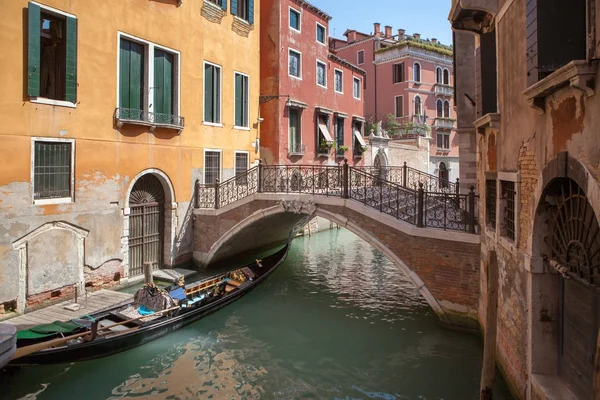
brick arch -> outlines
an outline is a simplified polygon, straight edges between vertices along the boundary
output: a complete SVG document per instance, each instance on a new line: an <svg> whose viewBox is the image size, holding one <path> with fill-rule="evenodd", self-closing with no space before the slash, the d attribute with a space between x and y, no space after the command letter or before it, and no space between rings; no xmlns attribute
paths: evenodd
<svg viewBox="0 0 600 400"><path fill-rule="evenodd" d="M334 222L350 231L380 251L397 266L423 297L443 323L452 323L447 313L424 282L410 265L387 246L374 234L349 218L339 213L334 209L330 209L309 203L296 203L297 207L287 205L282 200L278 204L255 211L237 223L215 241L201 263L208 265L215 261L220 260L219 255L230 253L228 246L241 236L245 239L241 233L265 220L276 217L280 219L283 213L293 217L286 219L289 232L286 236L282 235L282 242L293 239L294 233L314 216L319 216Z"/></svg>

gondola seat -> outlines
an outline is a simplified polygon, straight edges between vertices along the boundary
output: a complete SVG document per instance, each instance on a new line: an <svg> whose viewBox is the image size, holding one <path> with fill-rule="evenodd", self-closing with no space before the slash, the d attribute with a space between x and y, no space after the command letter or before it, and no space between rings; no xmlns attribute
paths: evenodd
<svg viewBox="0 0 600 400"><path fill-rule="evenodd" d="M113 325L119 323L115 321L108 319L101 319L98 324L98 328L102 328ZM120 332L129 329L127 326L123 325L119 325L117 326L113 326L107 329L114 332Z"/></svg>

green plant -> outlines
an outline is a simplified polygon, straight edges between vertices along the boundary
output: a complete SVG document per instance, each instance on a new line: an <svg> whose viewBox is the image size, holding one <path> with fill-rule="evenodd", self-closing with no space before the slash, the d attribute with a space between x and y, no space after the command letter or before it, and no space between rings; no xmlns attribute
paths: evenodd
<svg viewBox="0 0 600 400"><path fill-rule="evenodd" d="M343 152L344 152L348 151L348 146L342 145L338 147L338 151L339 150Z"/></svg>
<svg viewBox="0 0 600 400"><path fill-rule="evenodd" d="M334 142L332 141L327 141L323 139L322 138L319 144L319 151L321 154L328 153L334 145Z"/></svg>
<svg viewBox="0 0 600 400"><path fill-rule="evenodd" d="M362 152L363 152L367 151L368 147L366 144L365 146L361 146L361 148Z"/></svg>

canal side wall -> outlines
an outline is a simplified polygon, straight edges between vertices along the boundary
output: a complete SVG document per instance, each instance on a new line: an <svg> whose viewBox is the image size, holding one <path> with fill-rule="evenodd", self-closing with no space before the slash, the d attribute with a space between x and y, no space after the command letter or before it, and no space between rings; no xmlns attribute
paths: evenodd
<svg viewBox="0 0 600 400"><path fill-rule="evenodd" d="M448 324L477 329L477 310L479 305L480 263L480 253L479 236L463 233L418 228L376 211L354 201L314 195L314 202L302 201L302 195L256 194L219 210L194 210L194 261L204 266L242 253L253 247L260 248L278 242L285 243L298 221L315 216L326 218L353 232L384 253L407 276L426 299L443 322Z"/></svg>

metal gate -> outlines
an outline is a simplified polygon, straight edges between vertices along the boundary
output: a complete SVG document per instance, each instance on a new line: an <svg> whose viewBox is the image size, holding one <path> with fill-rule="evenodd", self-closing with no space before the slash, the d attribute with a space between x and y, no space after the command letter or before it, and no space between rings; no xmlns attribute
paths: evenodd
<svg viewBox="0 0 600 400"><path fill-rule="evenodd" d="M154 175L148 174L140 178L133 187L130 197L129 238L129 270L130 276L135 276L143 273L143 265L148 262L152 263L154 269L158 269L162 264L164 219L164 191L160 182Z"/></svg>

